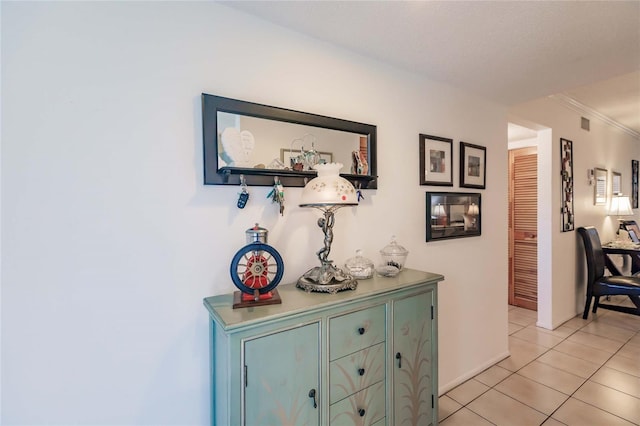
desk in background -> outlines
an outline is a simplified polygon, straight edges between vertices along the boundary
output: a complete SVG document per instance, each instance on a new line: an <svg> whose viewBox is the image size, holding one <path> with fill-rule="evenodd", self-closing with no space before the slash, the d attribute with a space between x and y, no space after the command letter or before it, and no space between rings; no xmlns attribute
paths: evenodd
<svg viewBox="0 0 640 426"><path fill-rule="evenodd" d="M612 275L625 275L615 264L609 255L617 254L620 255L627 255L631 260L631 275L635 274L640 271L640 244L636 244L631 242L621 242L613 241L602 245L602 249L605 255L605 265Z"/></svg>

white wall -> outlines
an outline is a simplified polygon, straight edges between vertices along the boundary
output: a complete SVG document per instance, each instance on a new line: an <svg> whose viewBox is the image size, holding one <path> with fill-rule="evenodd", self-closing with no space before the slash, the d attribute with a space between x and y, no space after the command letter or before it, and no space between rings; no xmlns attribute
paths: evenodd
<svg viewBox="0 0 640 426"><path fill-rule="evenodd" d="M610 126L596 117L571 109L553 98L542 98L509 108L510 118L536 124L551 129L551 143L539 143L539 178L544 179L544 186L551 190L539 193L539 202L543 202L542 211L550 214L550 256L545 256L544 276L553 281L539 281L545 289L544 297L550 299L550 305L539 312L539 324L550 329L557 327L584 309L585 285L584 265L582 245L576 232L561 232L561 218L558 213L561 207L561 193L560 168L560 137L573 141L574 204L576 229L581 226L596 226L603 242L614 239L618 223L616 218L607 216L607 206L594 206L594 187L589 185L587 170L596 167L608 169L609 198L611 191L611 171L622 173L622 190L625 195L631 195L631 159L640 159L640 141L617 128ZM581 130L581 116L590 118L590 131ZM633 217L638 220L638 209Z"/></svg>
<svg viewBox="0 0 640 426"><path fill-rule="evenodd" d="M393 233L410 252L407 266L442 273L447 279L440 286L440 387L445 390L504 356L507 350L507 201L506 108L268 24L215 3L84 2L2 3L2 401L1 424L206 424L209 420L208 318L202 298L234 290L227 271L233 254L245 244L245 230L256 222L270 229L270 242L285 258L285 282L292 281L317 262L314 252L322 243L314 212L296 207L301 190L287 188L284 217L265 197L270 188L251 187L248 208L235 208L239 187L203 186L200 92L209 93L378 125L379 190L368 190L360 207L338 211L332 258L340 264L360 247L374 260ZM487 189L482 192L482 237L425 243L425 190L443 190L418 186L418 133L453 137L456 161L460 140L487 146ZM458 164L454 165L454 191L458 190Z"/></svg>

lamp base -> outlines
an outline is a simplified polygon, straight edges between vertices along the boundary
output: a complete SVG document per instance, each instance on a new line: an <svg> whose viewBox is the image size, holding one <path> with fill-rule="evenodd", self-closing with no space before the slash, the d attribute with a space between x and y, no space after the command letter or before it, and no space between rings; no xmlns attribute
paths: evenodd
<svg viewBox="0 0 640 426"><path fill-rule="evenodd" d="M357 281L350 275L329 263L311 269L298 279L296 286L307 292L326 292L332 294L345 290L355 290L357 287Z"/></svg>

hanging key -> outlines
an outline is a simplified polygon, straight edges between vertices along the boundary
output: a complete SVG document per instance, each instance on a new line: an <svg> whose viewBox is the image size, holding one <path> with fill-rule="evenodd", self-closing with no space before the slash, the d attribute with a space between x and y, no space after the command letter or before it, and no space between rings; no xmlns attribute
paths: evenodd
<svg viewBox="0 0 640 426"><path fill-rule="evenodd" d="M271 198L273 203L279 203L279 208L280 214L283 215L284 209L284 189L278 177L274 178L275 183L273 188L266 197Z"/></svg>
<svg viewBox="0 0 640 426"><path fill-rule="evenodd" d="M249 198L248 187L247 189L246 181L244 177L244 175L240 175L241 189L237 203L237 207L241 209L245 207L247 202Z"/></svg>

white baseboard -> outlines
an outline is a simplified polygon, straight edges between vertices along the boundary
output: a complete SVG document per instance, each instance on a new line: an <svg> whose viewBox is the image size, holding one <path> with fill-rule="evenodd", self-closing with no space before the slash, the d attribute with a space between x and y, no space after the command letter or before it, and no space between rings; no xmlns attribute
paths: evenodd
<svg viewBox="0 0 640 426"><path fill-rule="evenodd" d="M470 371L448 383L439 387L438 391L440 396L443 395L450 390L461 384L480 373L494 365L510 356L509 351L506 351L476 368Z"/></svg>

